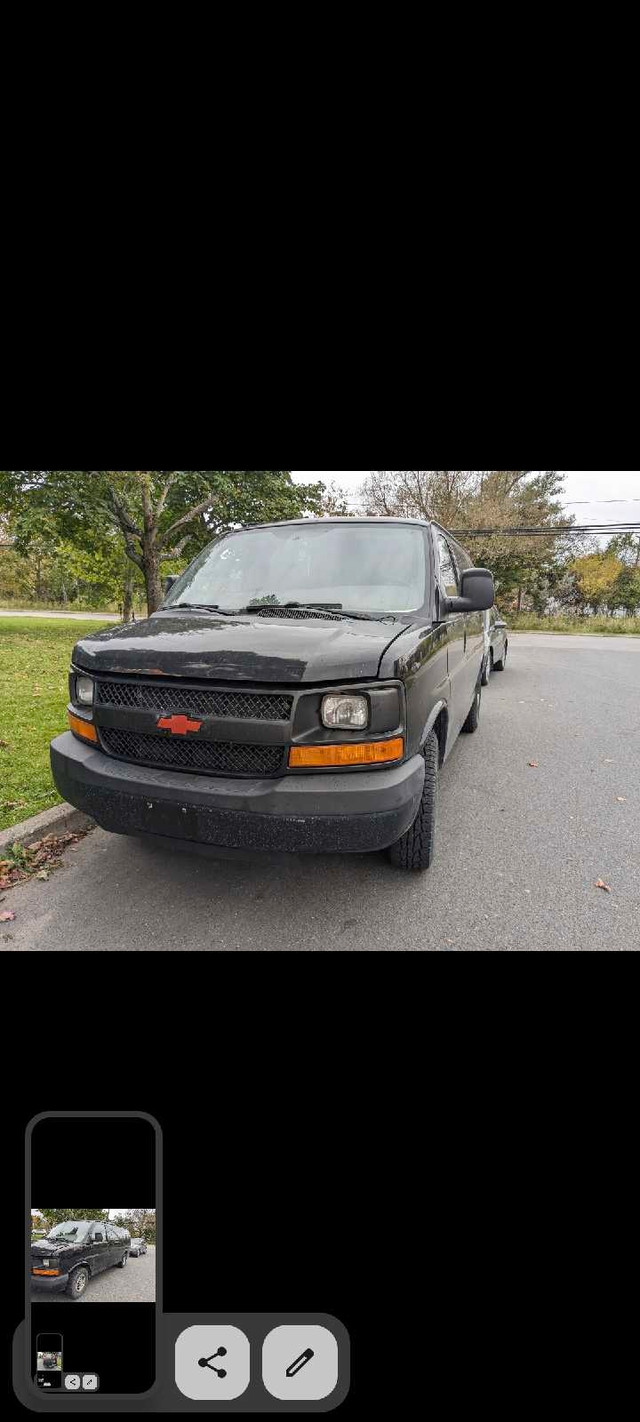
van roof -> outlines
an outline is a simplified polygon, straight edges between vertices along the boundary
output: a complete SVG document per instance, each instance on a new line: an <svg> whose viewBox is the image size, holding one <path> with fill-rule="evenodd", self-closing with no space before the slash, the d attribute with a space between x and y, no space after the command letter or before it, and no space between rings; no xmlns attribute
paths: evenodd
<svg viewBox="0 0 640 1422"><path fill-rule="evenodd" d="M303 518L245 525L245 528L253 529L302 525L300 526L336 524L352 524L357 523L378 525L382 524L403 525L429 527L434 520L415 518L364 516L332 516L324 518ZM244 531L240 529L236 531Z"/></svg>

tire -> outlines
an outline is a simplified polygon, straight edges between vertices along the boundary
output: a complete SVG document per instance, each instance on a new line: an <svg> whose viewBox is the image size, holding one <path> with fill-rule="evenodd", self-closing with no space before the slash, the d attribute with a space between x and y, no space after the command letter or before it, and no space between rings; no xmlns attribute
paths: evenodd
<svg viewBox="0 0 640 1422"><path fill-rule="evenodd" d="M433 730L427 739L423 753L425 761L425 782L419 810L415 820L399 841L386 850L392 865L407 871L422 872L430 868L433 861L435 849L437 804L440 751L437 735Z"/></svg>
<svg viewBox="0 0 640 1422"><path fill-rule="evenodd" d="M116 1267L124 1268L128 1262L129 1254L127 1250L122 1259Z"/></svg>
<svg viewBox="0 0 640 1422"><path fill-rule="evenodd" d="M481 685L484 687L488 686L492 670L493 670L492 653L491 651L487 657L486 661L484 665L481 680Z"/></svg>
<svg viewBox="0 0 640 1422"><path fill-rule="evenodd" d="M503 656L500 661L495 662L494 666L494 670L500 672L504 671L506 668L508 652L508 642L505 642L505 646Z"/></svg>
<svg viewBox="0 0 640 1422"><path fill-rule="evenodd" d="M86 1267L80 1266L72 1272L67 1285L66 1292L73 1301L78 1301L84 1294L90 1279L89 1271Z"/></svg>
<svg viewBox="0 0 640 1422"><path fill-rule="evenodd" d="M479 684L474 695L474 700L468 716L462 727L464 733L472 734L476 732L478 728L480 720L481 700L481 688Z"/></svg>

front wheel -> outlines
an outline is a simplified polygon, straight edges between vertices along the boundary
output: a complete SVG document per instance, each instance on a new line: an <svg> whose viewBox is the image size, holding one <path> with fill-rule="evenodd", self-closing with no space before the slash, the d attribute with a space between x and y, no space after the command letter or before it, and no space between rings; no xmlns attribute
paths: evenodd
<svg viewBox="0 0 640 1422"><path fill-rule="evenodd" d="M508 650L508 643L505 643L503 655L500 661L495 662L494 670L501 672L505 670L507 662Z"/></svg>
<svg viewBox="0 0 640 1422"><path fill-rule="evenodd" d="M482 671L481 684L484 687L488 686L492 669L492 653L488 654L488 655Z"/></svg>
<svg viewBox="0 0 640 1422"><path fill-rule="evenodd" d="M84 1267L79 1267L70 1276L66 1291L73 1301L77 1301L82 1297L87 1287L89 1280L89 1275L88 1270Z"/></svg>
<svg viewBox="0 0 640 1422"><path fill-rule="evenodd" d="M118 1264L117 1267L124 1268L127 1264L129 1256L127 1251L125 1252L122 1259Z"/></svg>
<svg viewBox="0 0 640 1422"><path fill-rule="evenodd" d="M421 803L415 821L398 842L390 847L387 852L391 863L404 870L421 872L429 869L434 859L435 846L439 758L439 742L436 734L433 730L427 739L423 753L425 761L425 779Z"/></svg>

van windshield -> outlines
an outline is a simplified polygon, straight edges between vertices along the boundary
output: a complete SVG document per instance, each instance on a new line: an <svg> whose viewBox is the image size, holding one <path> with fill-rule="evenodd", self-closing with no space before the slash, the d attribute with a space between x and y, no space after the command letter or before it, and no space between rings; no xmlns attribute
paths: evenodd
<svg viewBox="0 0 640 1422"><path fill-rule="evenodd" d="M178 580L163 603L166 608L181 603L215 606L223 610L235 610L251 606L284 606L288 603L313 604L339 607L376 616L421 610L425 602L427 573L424 532L419 526L384 524L339 524L327 522L272 527L232 533L204 551Z"/></svg>
<svg viewBox="0 0 640 1422"><path fill-rule="evenodd" d="M54 1227L49 1233L47 1239L66 1239L79 1241L85 1236L89 1228L89 1222L85 1221L68 1221L60 1224Z"/></svg>

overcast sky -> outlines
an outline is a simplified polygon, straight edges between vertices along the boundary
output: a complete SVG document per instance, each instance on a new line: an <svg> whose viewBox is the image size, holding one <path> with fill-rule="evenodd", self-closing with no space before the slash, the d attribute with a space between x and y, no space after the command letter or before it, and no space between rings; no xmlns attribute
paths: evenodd
<svg viewBox="0 0 640 1422"><path fill-rule="evenodd" d="M640 520L640 472L585 472L567 471L565 475L565 494L568 510L575 513L577 522L620 522L632 519ZM351 494L356 494L369 471L293 472L294 481L309 482L321 479L326 482L334 481ZM619 499L626 502L611 505L601 501ZM582 506L577 501L587 501Z"/></svg>

